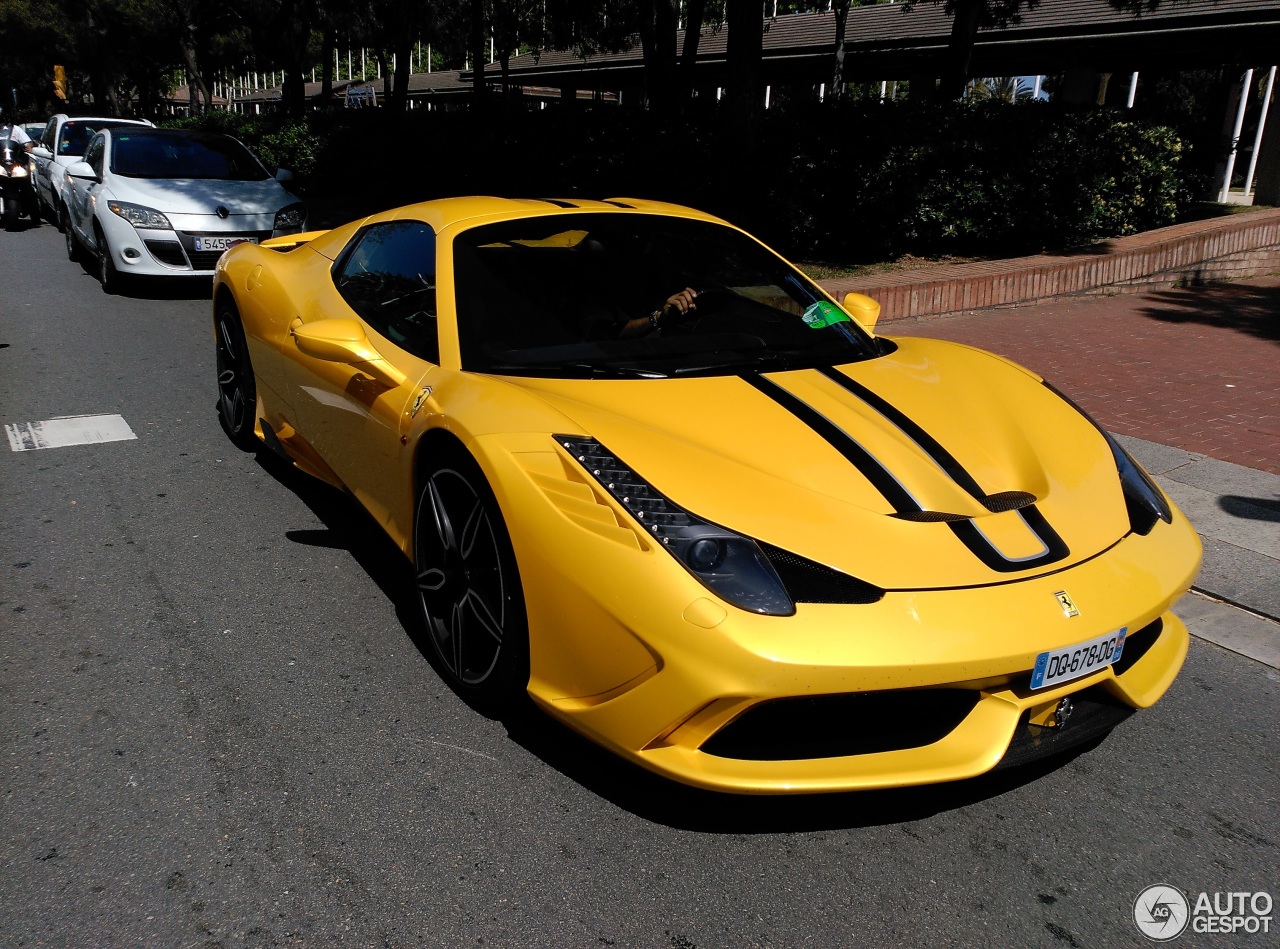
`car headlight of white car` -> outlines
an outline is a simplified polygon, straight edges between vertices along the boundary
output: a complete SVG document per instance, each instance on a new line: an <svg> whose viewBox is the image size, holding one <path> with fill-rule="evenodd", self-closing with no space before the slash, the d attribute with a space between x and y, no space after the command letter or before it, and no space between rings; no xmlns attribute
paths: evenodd
<svg viewBox="0 0 1280 949"><path fill-rule="evenodd" d="M108 204L108 208L114 213L123 218L137 229L154 229L173 230L172 226L167 217L157 210L144 206L112 200Z"/></svg>
<svg viewBox="0 0 1280 949"><path fill-rule="evenodd" d="M304 225L306 218L305 206L299 202L286 206L277 212L274 221L274 230L294 230L299 229Z"/></svg>

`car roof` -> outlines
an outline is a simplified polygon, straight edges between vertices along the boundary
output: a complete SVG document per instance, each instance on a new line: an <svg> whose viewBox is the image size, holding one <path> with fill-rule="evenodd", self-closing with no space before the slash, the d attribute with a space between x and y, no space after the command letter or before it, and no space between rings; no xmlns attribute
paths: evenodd
<svg viewBox="0 0 1280 949"><path fill-rule="evenodd" d="M707 221L723 225L728 223L707 213L673 203L624 197L600 199L570 198L510 198L485 196L443 198L391 209L350 223L316 237L308 246L326 256L335 257L358 230L368 225L400 220L422 220L438 233L455 226L466 229L483 224L515 219L549 216L569 217L586 213L633 214L656 214Z"/></svg>

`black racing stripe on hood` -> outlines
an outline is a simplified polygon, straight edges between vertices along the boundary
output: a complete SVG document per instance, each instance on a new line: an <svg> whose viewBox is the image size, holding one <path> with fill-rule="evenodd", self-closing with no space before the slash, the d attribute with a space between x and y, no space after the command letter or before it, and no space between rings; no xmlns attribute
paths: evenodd
<svg viewBox="0 0 1280 949"><path fill-rule="evenodd" d="M743 373L739 377L795 416L826 441L857 468L893 507L896 513L917 512L923 509L897 479L858 442L819 412L774 382L757 373Z"/></svg>
<svg viewBox="0 0 1280 949"><path fill-rule="evenodd" d="M1058 561L1066 557L1070 552L1067 545L1047 521L1035 505L1031 505L1018 511L1032 532L1045 546L1045 552L1033 558L1016 560L1008 558L996 548L980 531L973 520L951 522L947 525L972 553L988 567L996 572L1009 573L1038 568Z"/></svg>
<svg viewBox="0 0 1280 949"><path fill-rule="evenodd" d="M924 451L964 490L980 501L985 501L987 495L960 462L923 428L886 400L832 366L818 369L822 374L866 403L895 425Z"/></svg>

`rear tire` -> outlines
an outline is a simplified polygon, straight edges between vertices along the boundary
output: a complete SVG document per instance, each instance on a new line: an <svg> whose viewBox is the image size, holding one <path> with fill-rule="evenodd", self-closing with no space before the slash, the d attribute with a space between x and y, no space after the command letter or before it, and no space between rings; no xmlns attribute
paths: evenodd
<svg viewBox="0 0 1280 949"><path fill-rule="evenodd" d="M240 317L233 301L225 297L218 304L215 322L218 399L217 407L221 424L231 441L242 450L251 451L256 449L258 441L255 431L257 409L255 380Z"/></svg>
<svg viewBox="0 0 1280 949"><path fill-rule="evenodd" d="M428 451L426 471L421 479L414 521L414 562L420 608L427 636L449 684L486 713L499 714L516 706L526 693L529 675L527 618L518 568L503 515L479 465L461 445L446 443Z"/></svg>

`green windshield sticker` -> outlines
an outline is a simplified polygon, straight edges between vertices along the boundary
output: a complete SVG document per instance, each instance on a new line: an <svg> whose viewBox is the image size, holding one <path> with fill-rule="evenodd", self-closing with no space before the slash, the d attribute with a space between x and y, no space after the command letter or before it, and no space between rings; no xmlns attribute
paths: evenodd
<svg viewBox="0 0 1280 949"><path fill-rule="evenodd" d="M832 303L825 301L818 301L807 308L801 317L811 329L818 329L828 327L841 322L850 322L849 316Z"/></svg>

